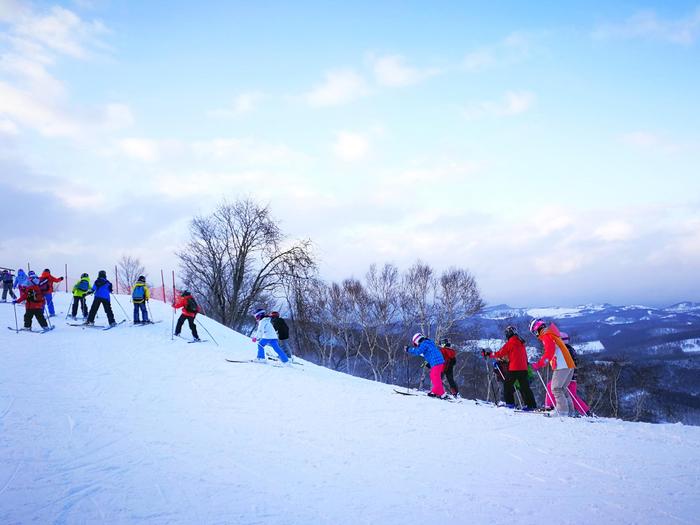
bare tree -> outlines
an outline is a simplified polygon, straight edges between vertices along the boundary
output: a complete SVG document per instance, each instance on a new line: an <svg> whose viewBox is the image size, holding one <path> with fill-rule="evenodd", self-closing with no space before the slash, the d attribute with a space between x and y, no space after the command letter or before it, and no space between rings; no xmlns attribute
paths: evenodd
<svg viewBox="0 0 700 525"><path fill-rule="evenodd" d="M311 255L311 243L307 240L289 244L267 208L247 199L233 203L223 202L211 215L193 218L190 227L190 242L177 254L183 271L183 282L194 292L198 292L210 315L224 324L235 329L240 329L248 324L250 312L254 307L272 305L276 296L282 296L291 279L302 279L310 276L316 266Z"/></svg>
<svg viewBox="0 0 700 525"><path fill-rule="evenodd" d="M145 269L138 258L133 257L129 255L123 255L118 262L118 277L119 281L125 288L130 290L131 286L135 283L139 276L145 275Z"/></svg>

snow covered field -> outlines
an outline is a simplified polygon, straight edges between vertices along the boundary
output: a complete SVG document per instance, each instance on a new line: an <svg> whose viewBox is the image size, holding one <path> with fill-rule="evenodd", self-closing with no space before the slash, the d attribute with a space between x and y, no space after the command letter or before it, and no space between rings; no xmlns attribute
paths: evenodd
<svg viewBox="0 0 700 525"><path fill-rule="evenodd" d="M228 363L224 360L254 358L254 346L248 339L204 317L201 321L221 345L170 340L170 308L153 300L153 315L163 323L142 327L121 326L109 331L66 326L61 316L54 318L57 328L49 334L15 333L2 327L0 335L0 523L297 524L426 524L455 523L657 524L700 523L700 427L573 419L562 421L485 406L396 395L389 386L347 376L311 365L286 367ZM13 306L0 304L0 322L14 327ZM59 311L65 312L68 296L56 294ZM119 296L125 308L129 298Z"/></svg>

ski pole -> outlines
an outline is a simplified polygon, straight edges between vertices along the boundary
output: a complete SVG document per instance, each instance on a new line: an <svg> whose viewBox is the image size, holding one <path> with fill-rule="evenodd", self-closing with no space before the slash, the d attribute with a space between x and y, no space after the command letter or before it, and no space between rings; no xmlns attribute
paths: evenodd
<svg viewBox="0 0 700 525"><path fill-rule="evenodd" d="M405 350L405 358L406 378L406 387L407 393L409 393L409 389L410 381L409 376L408 355L408 347L406 347Z"/></svg>
<svg viewBox="0 0 700 525"><path fill-rule="evenodd" d="M150 322L155 322L153 318L153 316L150 308L149 301L146 301L146 305L149 316L149 319L152 321Z"/></svg>
<svg viewBox="0 0 700 525"><path fill-rule="evenodd" d="M200 321L200 325L214 342L215 342L216 345L219 346L218 342L215 340L211 334L201 322L201 318Z"/></svg>
<svg viewBox="0 0 700 525"><path fill-rule="evenodd" d="M546 385L539 371L540 370L536 370L538 376L545 390L546 397L547 396L549 396ZM561 414L557 405L555 401L550 397L550 401L551 400L557 414L560 418L562 418Z"/></svg>
<svg viewBox="0 0 700 525"><path fill-rule="evenodd" d="M572 400L577 406L580 412L582 412L586 417L590 417L587 411L583 409L583 407L571 391L570 386L571 382L567 387L568 392Z"/></svg>
<svg viewBox="0 0 700 525"><path fill-rule="evenodd" d="M119 301L118 300L116 296L116 294L112 294L116 303L118 304L120 308L123 312L125 317L125 322L128 318L128 316L126 312Z"/></svg>
<svg viewBox="0 0 700 525"><path fill-rule="evenodd" d="M175 322L174 320L175 316L175 312L176 310L173 303L172 308L172 312L171 331L171 341L174 340L174 330Z"/></svg>
<svg viewBox="0 0 700 525"><path fill-rule="evenodd" d="M49 328L52 328L52 324L50 320L50 316L48 315L48 311L46 305L45 303L42 312L46 313L45 317L47 321Z"/></svg>
<svg viewBox="0 0 700 525"><path fill-rule="evenodd" d="M18 323L17 316L16 307L16 303L17 302L13 303L14 310L14 314L16 329L16 333L19 333Z"/></svg>
<svg viewBox="0 0 700 525"><path fill-rule="evenodd" d="M484 360L487 372L487 395L486 399L487 403L490 400L492 380L487 357L484 354ZM495 393L494 391L494 404L496 404L497 403Z"/></svg>

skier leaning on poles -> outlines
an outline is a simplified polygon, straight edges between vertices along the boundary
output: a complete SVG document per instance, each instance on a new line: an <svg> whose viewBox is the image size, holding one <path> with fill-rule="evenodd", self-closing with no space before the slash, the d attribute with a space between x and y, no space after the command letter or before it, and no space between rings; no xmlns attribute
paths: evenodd
<svg viewBox="0 0 700 525"><path fill-rule="evenodd" d="M459 389L454 377L454 370L456 363L456 352L452 347L448 338L442 338L439 343L439 348L444 360L444 368L440 378L446 378L450 387L450 392L452 396L459 397ZM430 370L431 366L428 361L424 361L423 365Z"/></svg>
<svg viewBox="0 0 700 525"><path fill-rule="evenodd" d="M434 342L426 337L421 333L416 333L412 339L412 347L406 346L404 348L406 352L415 355L423 356L430 366L430 377L432 388L428 395L431 397L442 397L446 394L442 382L442 374L444 369L445 363L444 357Z"/></svg>
<svg viewBox="0 0 700 525"><path fill-rule="evenodd" d="M50 327L44 315L45 300L39 286L39 278L32 272L30 272L27 284L23 287L19 298L12 302L15 304L21 303L26 301L26 309L24 317L24 330L31 331L32 324L32 320L35 316L43 329L46 330Z"/></svg>

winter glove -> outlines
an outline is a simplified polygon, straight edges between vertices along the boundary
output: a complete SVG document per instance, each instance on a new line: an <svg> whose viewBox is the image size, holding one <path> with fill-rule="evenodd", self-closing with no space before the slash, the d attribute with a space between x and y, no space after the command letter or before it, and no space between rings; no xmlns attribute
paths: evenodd
<svg viewBox="0 0 700 525"><path fill-rule="evenodd" d="M14 305L15 305L19 302L17 300L13 300L12 303Z"/></svg>
<svg viewBox="0 0 700 525"><path fill-rule="evenodd" d="M253 343L256 343L257 342L257 338L256 337L252 337L251 339Z"/></svg>
<svg viewBox="0 0 700 525"><path fill-rule="evenodd" d="M531 366L531 367L534 371L538 371L541 367L538 363L533 363Z"/></svg>
<svg viewBox="0 0 700 525"><path fill-rule="evenodd" d="M485 358L487 358L491 356L491 351L487 350L482 350L482 356Z"/></svg>
<svg viewBox="0 0 700 525"><path fill-rule="evenodd" d="M409 346L404 346L404 351L407 352L408 352L409 348Z"/></svg>

